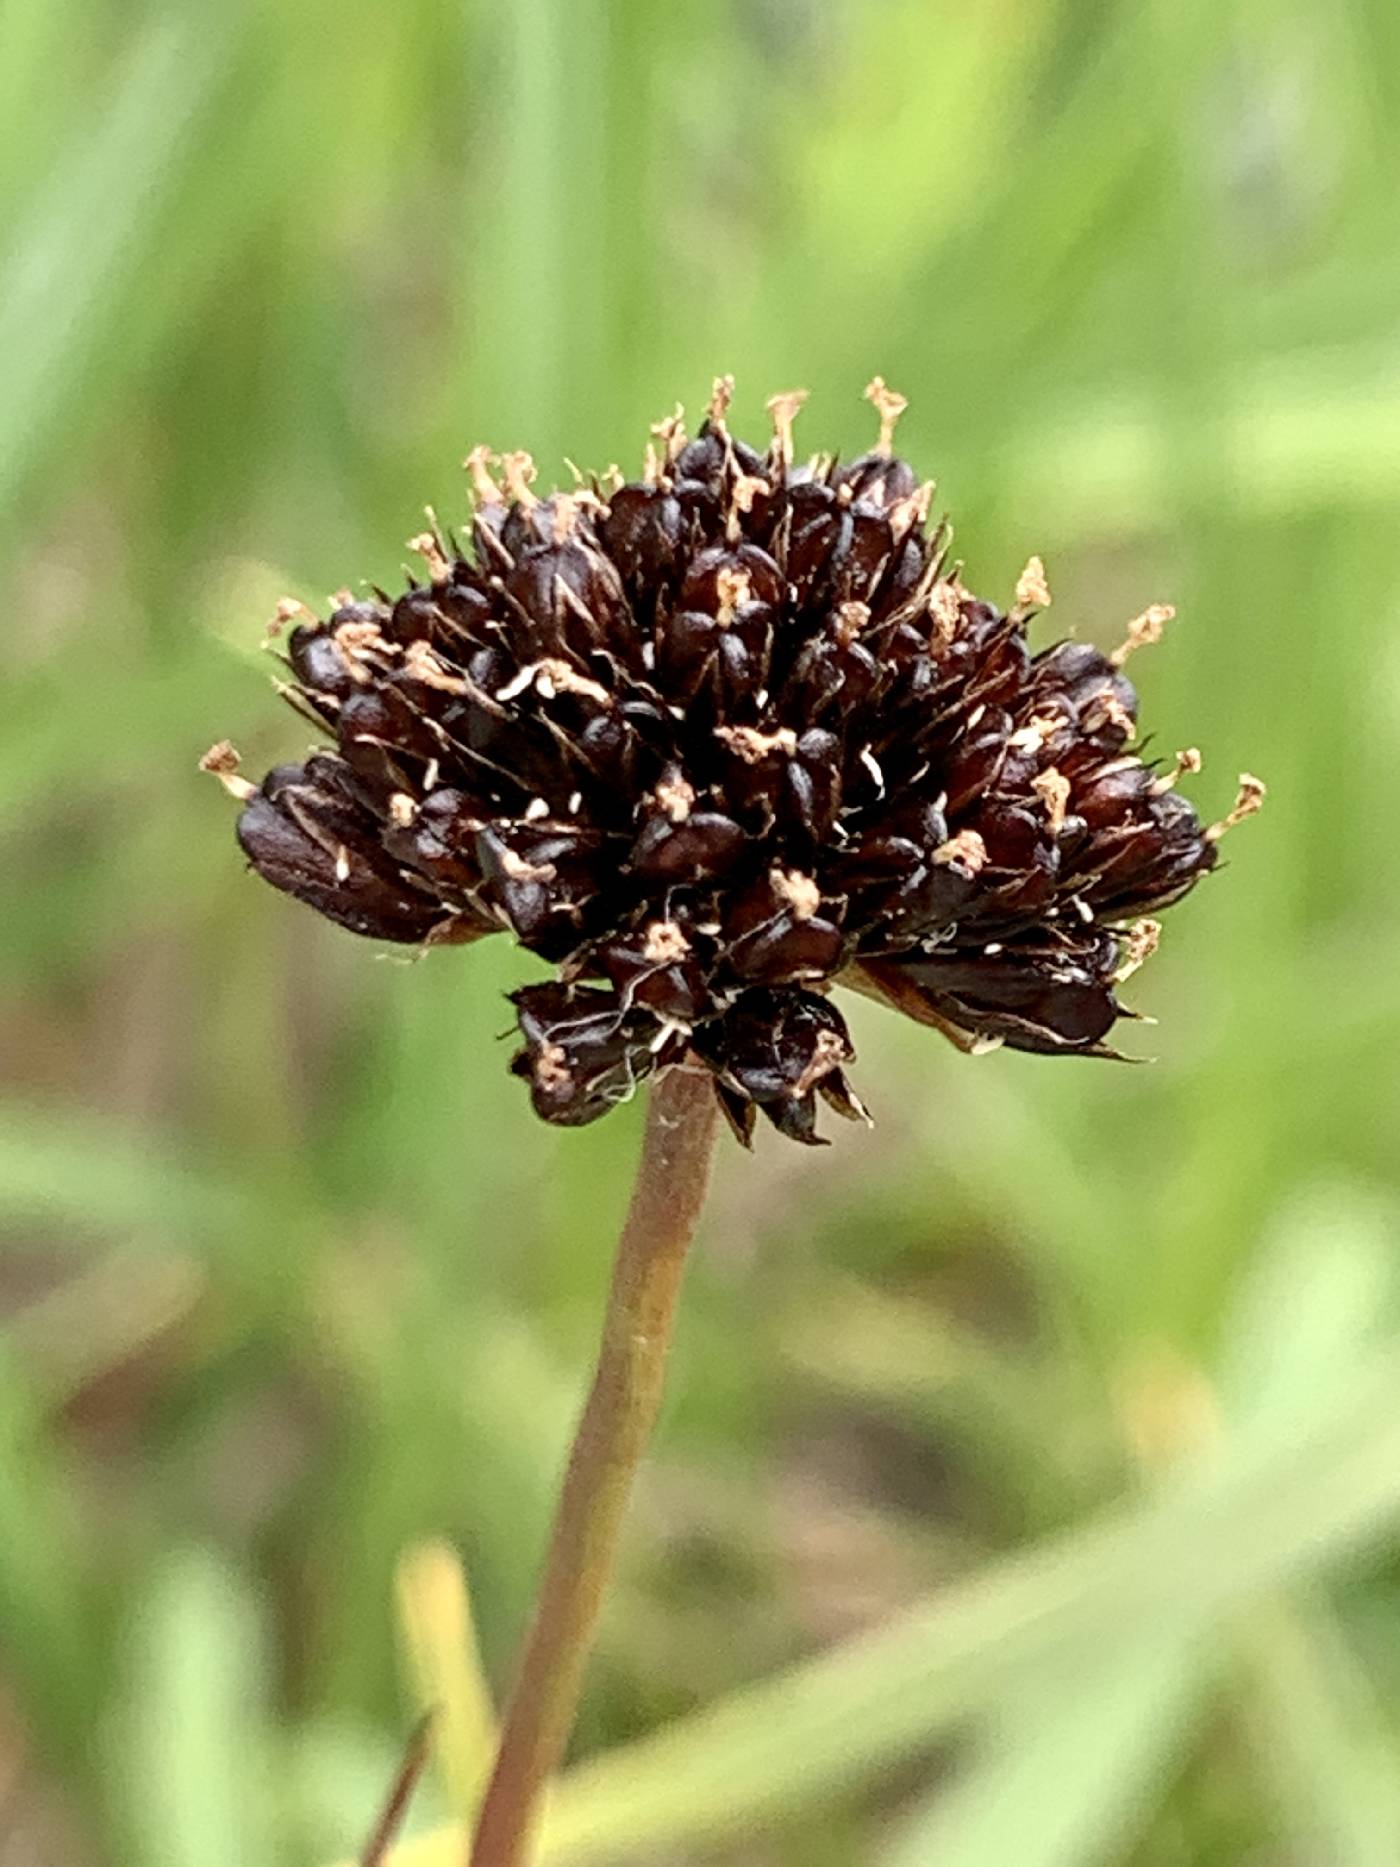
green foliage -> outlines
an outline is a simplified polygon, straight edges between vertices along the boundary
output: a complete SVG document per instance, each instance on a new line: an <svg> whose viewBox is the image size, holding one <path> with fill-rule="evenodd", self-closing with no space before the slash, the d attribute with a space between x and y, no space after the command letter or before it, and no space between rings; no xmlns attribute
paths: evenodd
<svg viewBox="0 0 1400 1867"><path fill-rule="evenodd" d="M456 1864L449 1822L478 1782L490 1711L449 1549L464 1561L486 1677L506 1679L586 1363L637 1130L631 1113L579 1135L545 1131L505 1073L503 992L527 970L505 947L385 961L244 876L200 752L227 734L259 770L306 737L270 695L259 639L277 595L393 577L424 503L461 513L455 462L474 440L534 449L543 473L637 457L649 423L733 369L745 425L776 388L811 388L799 436L850 451L869 437L859 388L877 369L912 397L901 440L941 478L974 586L1005 594L1031 549L1048 560L1058 626L1108 643L1148 600L1171 597L1181 618L1140 672L1158 744L1203 747L1202 808L1223 812L1241 765L1266 775L1272 798L1133 984L1155 1068L964 1058L858 1002L859 1079L880 1123L814 1158L776 1145L724 1156L686 1307L657 1457L643 1484L576 1751L550 1814L545 1860L1066 1867L1379 1867L1400 1857L1400 1314L1395 1280L1399 885L1380 811L1400 736L1393 519L1400 478L1393 179L1400 153L1400 37L1390 5L784 0L700 8L611 0L375 9L9 0L0 17L0 544L10 581L1 745L0 1099L0 1772L22 1857L72 1867L322 1866L363 1841L423 1698L448 1702L438 1777L420 1793L402 1867Z"/></svg>

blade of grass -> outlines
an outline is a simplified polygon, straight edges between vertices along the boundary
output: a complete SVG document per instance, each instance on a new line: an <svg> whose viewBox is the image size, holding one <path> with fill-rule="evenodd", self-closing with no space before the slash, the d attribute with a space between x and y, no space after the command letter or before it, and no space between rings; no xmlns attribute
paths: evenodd
<svg viewBox="0 0 1400 1867"><path fill-rule="evenodd" d="M428 1541L412 1547L401 1558L395 1579L399 1626L419 1706L433 1720L431 1742L453 1811L464 1824L474 1818L495 1750L497 1719L481 1661L466 1576L455 1550L441 1541Z"/></svg>
<svg viewBox="0 0 1400 1867"><path fill-rule="evenodd" d="M1207 464L1195 493L1201 502L1229 503L1254 516L1289 516L1321 507L1390 506L1400 488L1400 448L1396 442L1400 386L1392 358L1375 359L1367 352L1357 354L1250 356L1234 370L1232 403L1219 422L1220 447ZM1044 404L1025 411L1025 426L1001 444L992 474L1014 509L1036 512L1039 527L1062 536L1112 536L1151 529L1158 520L1173 467L1168 433L1145 392L1128 382L1088 407L1080 395L1073 406Z"/></svg>
<svg viewBox="0 0 1400 1867"><path fill-rule="evenodd" d="M546 1825L545 1858L574 1864L747 1831L784 1811L850 1788L929 1742L1039 1668L1082 1664L1128 1631L1188 1613L1219 1614L1264 1590L1317 1571L1383 1533L1400 1514L1400 1351L1400 1341L1315 1403L1308 1423L1289 1421L1279 1435L1244 1435L1229 1456L1208 1460L1164 1485L1150 1501L995 1566L877 1632L769 1680L628 1749L581 1765L560 1784ZM397 1867L437 1867L461 1842L442 1836L396 1856Z"/></svg>
<svg viewBox="0 0 1400 1867"><path fill-rule="evenodd" d="M135 44L115 92L105 108L89 114L65 161L48 176L2 260L6 289L0 300L0 354L6 361L0 380L0 508L13 493L45 434L61 426L81 385L82 355L120 280L132 268L218 73L222 33L203 20L175 15L154 20Z"/></svg>
<svg viewBox="0 0 1400 1867"><path fill-rule="evenodd" d="M258 1204L235 1176L200 1165L140 1135L74 1112L25 1107L0 1103L0 1222L35 1222L101 1233L147 1230L200 1239L245 1231L255 1218Z"/></svg>
<svg viewBox="0 0 1400 1867"><path fill-rule="evenodd" d="M81 1751L94 1627L71 1491L71 1474L63 1452L45 1436L39 1405L30 1383L7 1341L0 1340L0 1617L7 1674L16 1682L37 1733L52 1756Z"/></svg>
<svg viewBox="0 0 1400 1867"><path fill-rule="evenodd" d="M1015 1862L1017 1867L1088 1867L1118 1859L1129 1830L1148 1807L1152 1786L1187 1735L1208 1680L1201 1640L1162 1628L1145 1640L1131 1641L1105 1662L1077 1667L1017 1698L999 1716L982 1759L910 1821L881 1859L881 1867L982 1867L995 1862Z"/></svg>
<svg viewBox="0 0 1400 1867"><path fill-rule="evenodd" d="M1272 1804L1303 1858L1319 1867L1385 1867L1400 1855L1400 1746L1367 1672L1326 1600L1315 1593L1261 1603L1244 1621L1238 1639L1240 1712ZM1331 1180L1301 1189L1285 1206L1237 1306L1230 1372L1241 1410L1294 1419L1306 1415L1316 1389L1376 1334L1395 1297L1394 1216L1387 1201L1347 1180Z"/></svg>
<svg viewBox="0 0 1400 1867"><path fill-rule="evenodd" d="M1209 1688L1220 1651L1203 1652L1200 1625L1191 1616L1183 1628L1162 1630L1097 1664L1045 1680L996 1709L983 1754L915 1819L890 1851L889 1867L1015 1860L1019 1867L1084 1867L1116 1856L1126 1826L1142 1809ZM1257 1430L1277 1429L1373 1335L1391 1277L1384 1209L1346 1185L1330 1185L1298 1198L1264 1242L1238 1306L1229 1382L1237 1414ZM1286 1720L1285 1700L1296 1691L1299 1723L1289 1744L1269 1744L1267 1753L1296 1786L1282 1804L1317 1815L1303 1838L1313 1859L1319 1822L1333 1847L1318 1860L1349 1861L1345 1846L1358 1841L1357 1863L1385 1858L1387 1789L1374 1742L1364 1771L1306 1623L1280 1603L1254 1611L1241 1638L1256 1725L1272 1730ZM1348 1767L1366 1779L1351 1785Z"/></svg>
<svg viewBox="0 0 1400 1867"><path fill-rule="evenodd" d="M1265 1604L1246 1622L1237 1645L1244 1667L1241 1713L1270 1802L1308 1867L1390 1867L1400 1856L1400 1742L1391 1719L1325 1603Z"/></svg>
<svg viewBox="0 0 1400 1867"><path fill-rule="evenodd" d="M88 1385L131 1357L189 1316L205 1287L206 1278L190 1258L119 1248L12 1315L7 1323L11 1346L27 1369L37 1405L53 1412Z"/></svg>
<svg viewBox="0 0 1400 1867"><path fill-rule="evenodd" d="M170 1556L155 1571L131 1626L123 1695L111 1724L112 1786L119 1792L133 1859L166 1867L241 1867L282 1857L269 1832L270 1801L266 1781L269 1759L264 1721L265 1668L259 1615L227 1563L205 1550Z"/></svg>

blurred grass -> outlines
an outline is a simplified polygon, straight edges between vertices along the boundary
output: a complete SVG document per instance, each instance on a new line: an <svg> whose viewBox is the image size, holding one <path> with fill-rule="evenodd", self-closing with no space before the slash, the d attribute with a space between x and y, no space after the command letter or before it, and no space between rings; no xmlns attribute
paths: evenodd
<svg viewBox="0 0 1400 1867"><path fill-rule="evenodd" d="M456 1759L421 1797L407 1863L449 1861L439 1825L468 1797L485 1707L447 1595L395 1636L395 1572L444 1540L465 1561L485 1667L499 1689L524 1615L636 1137L635 1110L580 1136L545 1132L504 1074L502 993L525 969L507 950L388 962L249 882L195 758L227 733L256 766L302 744L269 695L256 648L274 596L393 577L424 502L461 511L455 463L473 440L631 465L650 421L732 368L746 424L773 388L808 385L810 441L854 448L869 428L858 389L877 368L913 398L901 438L941 478L973 585L1004 594L1031 548L1049 561L1057 626L1108 641L1147 599L1171 596L1181 618L1142 676L1159 743L1204 746L1203 807L1224 808L1241 765L1269 777L1271 803L1135 985L1159 1063L1133 1071L957 1055L854 1005L874 1135L724 1162L685 1314L660 1449L643 1490L548 1858L720 1863L1366 1867L1400 1858L1400 1394L1395 1381L1400 893L1381 808L1400 731L1394 512L1400 493L1400 25L1383 0L1091 5L1088 0L773 0L690 9L619 0L361 9L9 0L0 11L0 537L11 615L0 794L6 911L0 915L0 1296L0 1867L331 1862L368 1833L428 1678L458 1693Z"/></svg>

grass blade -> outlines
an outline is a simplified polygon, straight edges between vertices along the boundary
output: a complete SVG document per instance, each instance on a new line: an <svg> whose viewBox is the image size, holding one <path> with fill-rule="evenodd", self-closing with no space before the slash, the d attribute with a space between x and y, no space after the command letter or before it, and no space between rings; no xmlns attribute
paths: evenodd
<svg viewBox="0 0 1400 1867"><path fill-rule="evenodd" d="M7 289L0 299L0 354L6 361L0 384L0 506L12 495L45 433L60 423L79 384L82 358L119 282L133 267L172 181L178 155L217 77L221 34L192 16L158 18L136 44L108 107L85 118L84 132L38 194L2 262Z"/></svg>
<svg viewBox="0 0 1400 1867"><path fill-rule="evenodd" d="M439 1763L451 1807L463 1821L472 1819L496 1749L496 1719L479 1652L466 1576L458 1557L448 1544L433 1541L410 1548L401 1559L396 1578L399 1624L420 1707L433 1721L431 1745Z"/></svg>
<svg viewBox="0 0 1400 1867"><path fill-rule="evenodd" d="M743 1832L789 1809L853 1786L930 1743L968 1715L1049 1665L1075 1664L1143 1625L1226 1612L1260 1592L1317 1572L1395 1523L1400 1506L1400 1343L1317 1403L1307 1424L1290 1421L1278 1436L1245 1435L1228 1459L1210 1460L1164 1486L1150 1502L997 1565L874 1634L819 1657L635 1745L579 1767L560 1784L546 1828L546 1860L579 1863ZM396 1867L435 1867L450 1860L457 1841L439 1837L396 1855Z"/></svg>
<svg viewBox="0 0 1400 1867"><path fill-rule="evenodd" d="M1190 1725L1205 1686L1198 1640L1166 1632L1127 1645L1105 1665L1080 1669L1041 1683L1002 1713L983 1757L911 1823L881 1859L881 1867L985 1867L985 1863L1014 1861L1018 1867L1089 1867L1118 1858L1128 1832Z"/></svg>
<svg viewBox="0 0 1400 1867"><path fill-rule="evenodd" d="M132 1625L125 1694L112 1738L119 1760L111 1779L120 1787L133 1858L153 1867L246 1867L247 1863L279 1858L265 1831L269 1800L264 1779L268 1764L263 1723L264 1669L259 1618L247 1594L225 1563L206 1551L191 1551L167 1559L157 1570Z"/></svg>

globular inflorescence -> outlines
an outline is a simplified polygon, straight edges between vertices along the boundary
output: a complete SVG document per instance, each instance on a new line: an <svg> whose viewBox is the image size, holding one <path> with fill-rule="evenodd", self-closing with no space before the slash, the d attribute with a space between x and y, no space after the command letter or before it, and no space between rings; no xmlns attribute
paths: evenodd
<svg viewBox="0 0 1400 1867"><path fill-rule="evenodd" d="M892 449L901 400L876 379L867 392L881 416L877 446L851 461L793 457L797 393L771 399L772 440L761 454L730 433L725 378L693 439L677 414L657 426L640 481L615 471L540 498L527 455L469 455L475 502L468 551L437 526L412 542L427 567L400 595L340 593L325 620L288 600L288 696L332 743L250 785L226 744L204 761L243 802L238 840L262 877L359 935L415 945L462 943L502 930L557 969L513 995L523 1042L513 1064L545 1120L584 1124L627 1097L647 1075L686 1059L707 1066L735 1131L747 1141L758 1111L793 1139L813 1141L818 1095L846 1116L864 1113L845 1077L853 1048L828 988L847 983L937 1027L962 1046L1101 1056L1122 1009L1115 989L1156 944L1155 914L1214 867L1219 834L1258 805L1263 786L1245 776L1233 811L1207 829L1175 785L1201 763L1192 749L1166 768L1136 752L1137 696L1123 669L1131 650L1157 637L1171 611L1149 607L1113 654L1071 639L1031 652L1027 624L1050 600L1039 560L1030 560L1007 612L973 595L949 560L947 523L929 524L932 491Z"/></svg>

